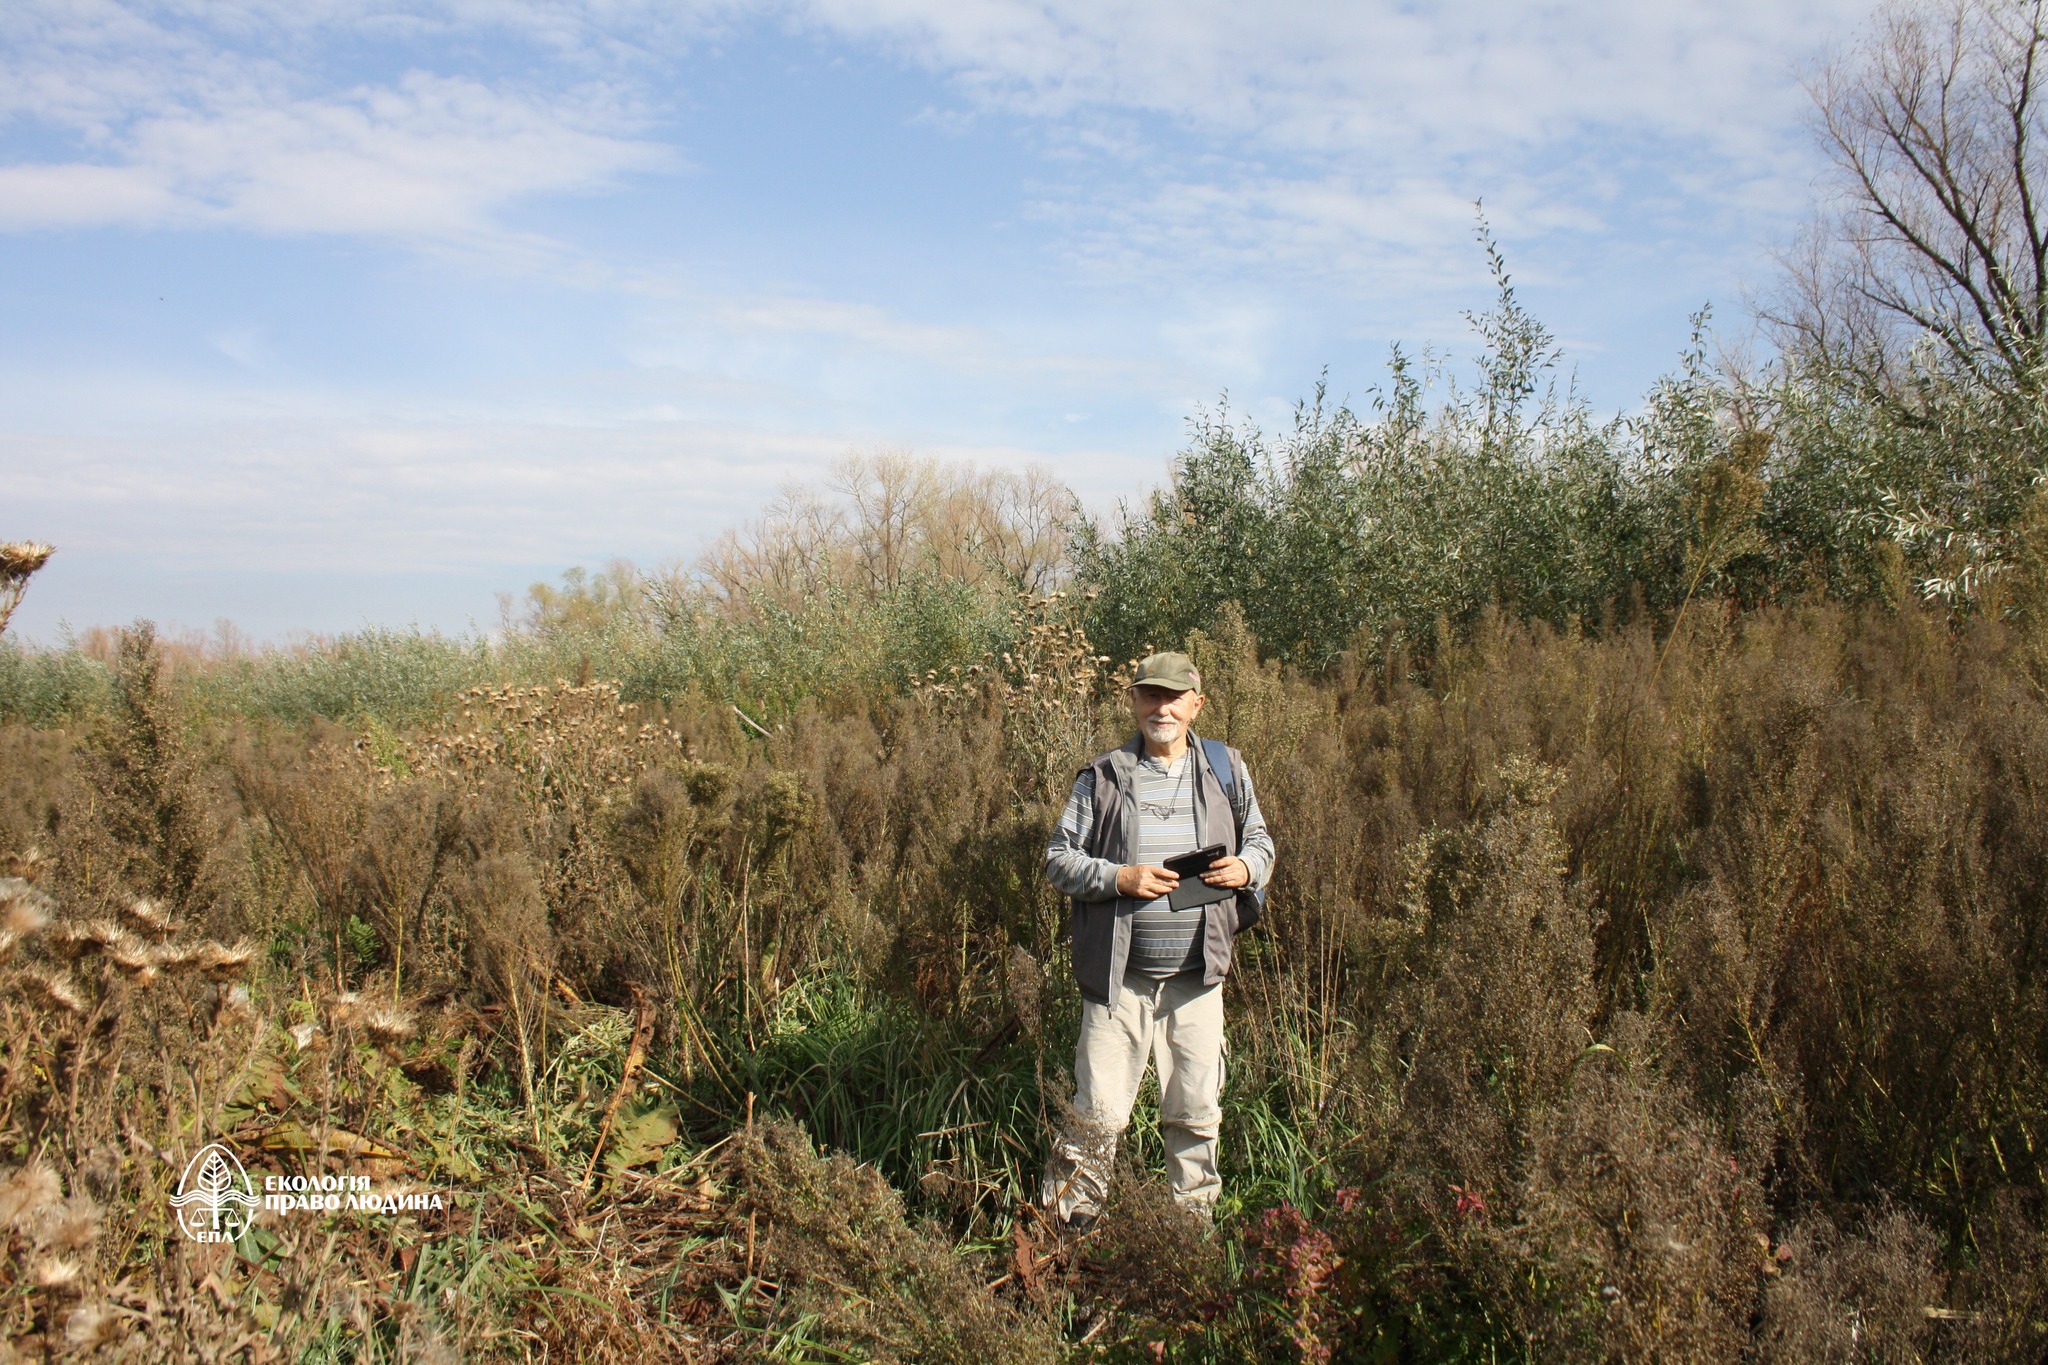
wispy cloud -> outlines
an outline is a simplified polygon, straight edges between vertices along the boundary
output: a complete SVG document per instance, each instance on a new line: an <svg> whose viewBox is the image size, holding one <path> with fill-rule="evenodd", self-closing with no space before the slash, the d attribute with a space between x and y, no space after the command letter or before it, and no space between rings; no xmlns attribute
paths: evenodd
<svg viewBox="0 0 2048 1365"><path fill-rule="evenodd" d="M841 33L890 40L906 57L953 76L977 99L1057 118L1089 108L1139 109L1299 151L1468 152L1500 144L1522 149L1596 126L1660 129L1732 151L1753 150L1785 109L1789 64L1867 12L1866 0L1816 0L1800 5L1744 0L1704 7L1679 0L1567 0L1545 5L1435 7L1380 0L1341 6L1302 0L1247 5L1217 0L809 0L798 12Z"/></svg>
<svg viewBox="0 0 2048 1365"><path fill-rule="evenodd" d="M1036 121L1049 143L1122 166L1109 185L1085 168L1041 196L1044 211L1071 221L1082 253L1209 244L1231 259L1232 241L1278 228L1278 251L1337 234L1392 246L1439 231L1440 214L1407 211L1514 179L1527 189L1531 226L1580 226L1600 213L1599 171L1581 153L1729 182L1796 173L1794 61L1855 22L1868 0L1732 0L1709 8L1676 0L1566 0L1542 6L1418 7L1390 0L1335 6L1311 0L1245 5L1222 0L599 0L555 5L508 0L415 0L415 4L266 0L204 6L88 0L27 0L0 23L0 115L68 132L79 154L0 166L0 227L116 222L448 237L483 232L506 207L532 195L599 192L636 173L677 168L683 158L654 133L650 113L672 61L707 34L765 22L882 48L950 80L964 107L926 110L927 122L997 110ZM511 43L523 56L485 77L464 71L475 43ZM398 49L441 57L360 80L348 68Z"/></svg>
<svg viewBox="0 0 2048 1365"><path fill-rule="evenodd" d="M1798 212L1809 167L1796 69L1865 14L1869 0L1733 0L1708 7L1677 0L1568 0L1540 6L1416 6L1391 0L1342 5L1293 0L1257 5L1204 0L811 0L799 10L812 25L888 47L948 79L972 107L1024 116L1079 157L1071 175L1042 188L1036 210L1065 230L1073 256L1125 279L1155 269L1204 277L1241 274L1248 263L1384 295L1389 279L1428 289L1455 268L1469 279L1475 259L1464 248L1474 198L1486 197L1498 225L1525 241L1611 233L1634 208L1619 187L1665 186L1671 213L1730 230Z"/></svg>
<svg viewBox="0 0 2048 1365"><path fill-rule="evenodd" d="M627 173L671 166L675 157L663 146L603 132L606 120L488 89L475 82L412 72L393 87L359 89L337 98L268 104L240 95L201 109L180 108L136 119L107 147L108 162L0 166L0 226L19 228L108 224L229 227L271 232L411 235L448 239L486 231L499 210L530 195L601 190Z"/></svg>
<svg viewBox="0 0 2048 1365"><path fill-rule="evenodd" d="M602 192L635 173L676 169L682 162L674 148L644 136L649 120L645 104L569 62L523 81L416 67L358 80L345 57L351 45L389 38L394 29L485 27L501 8L482 4L466 15L394 15L356 7L221 7L189 13L87 0L80 4L31 4L0 23L0 119L68 140L70 157L22 157L0 166L0 227L14 230L118 224L146 227L220 227L269 232L413 236L443 242L499 234L503 210L535 195Z"/></svg>

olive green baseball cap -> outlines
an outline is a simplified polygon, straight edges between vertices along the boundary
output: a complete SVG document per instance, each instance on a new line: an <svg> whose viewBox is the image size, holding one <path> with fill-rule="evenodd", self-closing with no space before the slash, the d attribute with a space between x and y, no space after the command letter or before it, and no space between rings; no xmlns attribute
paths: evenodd
<svg viewBox="0 0 2048 1365"><path fill-rule="evenodd" d="M1188 655L1176 652L1154 653L1140 663L1133 678L1132 686L1156 686L1179 692L1197 691L1200 686L1200 675Z"/></svg>

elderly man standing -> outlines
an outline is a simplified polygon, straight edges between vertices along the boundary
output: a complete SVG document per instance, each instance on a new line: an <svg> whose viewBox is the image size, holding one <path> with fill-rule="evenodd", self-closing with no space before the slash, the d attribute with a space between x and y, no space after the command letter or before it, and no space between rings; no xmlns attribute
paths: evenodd
<svg viewBox="0 0 2048 1365"><path fill-rule="evenodd" d="M1204 703L1199 674L1186 654L1162 653L1141 662L1128 696L1138 732L1128 744L1097 757L1080 771L1046 853L1047 878L1071 900L1074 967L1084 1001L1075 1065L1074 1124L1060 1135L1047 1166L1041 1201L1069 1230L1086 1231L1100 1215L1118 1137L1126 1127L1149 1056L1158 1069L1161 1126L1175 1202L1209 1219L1220 1190L1217 1155L1224 1040L1222 983L1230 967L1234 934L1250 920L1253 893L1270 880L1275 853L1240 753L1218 743L1197 741L1190 730ZM1167 860L1216 845L1223 854L1185 890Z"/></svg>

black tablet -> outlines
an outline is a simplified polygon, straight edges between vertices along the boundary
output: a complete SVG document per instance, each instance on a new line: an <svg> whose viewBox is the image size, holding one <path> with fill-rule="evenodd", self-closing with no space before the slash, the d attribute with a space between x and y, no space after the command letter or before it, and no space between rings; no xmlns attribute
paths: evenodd
<svg viewBox="0 0 2048 1365"><path fill-rule="evenodd" d="M1176 910L1191 908L1218 902L1236 895L1236 889L1209 885L1200 879L1201 874L1226 856L1225 846L1217 844L1169 858L1162 864L1181 879L1168 898L1169 906Z"/></svg>

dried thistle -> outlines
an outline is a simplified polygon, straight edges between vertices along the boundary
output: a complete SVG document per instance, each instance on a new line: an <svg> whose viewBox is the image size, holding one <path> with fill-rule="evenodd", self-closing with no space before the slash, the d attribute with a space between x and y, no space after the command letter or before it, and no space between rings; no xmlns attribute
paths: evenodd
<svg viewBox="0 0 2048 1365"><path fill-rule="evenodd" d="M50 946L61 956L72 958L137 946L136 941L117 924L108 920L69 921L58 924L49 934Z"/></svg>
<svg viewBox="0 0 2048 1365"><path fill-rule="evenodd" d="M105 955L107 961L132 980L139 982L148 982L158 976L158 966L153 952L142 945L130 942L114 945L108 949Z"/></svg>
<svg viewBox="0 0 2048 1365"><path fill-rule="evenodd" d="M20 603L30 577L44 565L55 550L52 546L38 542L0 542L0 632L4 632L7 622Z"/></svg>
<svg viewBox="0 0 2048 1365"><path fill-rule="evenodd" d="M71 1313L66 1322L65 1335L68 1342L82 1352L111 1340L119 1330L119 1317L107 1304L97 1302L82 1305Z"/></svg>
<svg viewBox="0 0 2048 1365"><path fill-rule="evenodd" d="M175 974L201 965L202 945L183 943L162 943L151 949L151 957L158 968Z"/></svg>
<svg viewBox="0 0 2048 1365"><path fill-rule="evenodd" d="M12 933L25 936L40 932L49 923L49 911L54 904L49 897L38 891L25 878L11 877L0 878L0 928Z"/></svg>
<svg viewBox="0 0 2048 1365"><path fill-rule="evenodd" d="M244 938L231 947L210 941L199 945L194 955L195 964L216 980L224 980L247 970L255 958L256 950L253 944Z"/></svg>
<svg viewBox="0 0 2048 1365"><path fill-rule="evenodd" d="M41 542L0 542L0 585L27 578L42 567L54 552L54 547Z"/></svg>
<svg viewBox="0 0 2048 1365"><path fill-rule="evenodd" d="M24 979L31 988L53 1007L75 1015L85 1014L86 1005L68 974L60 970L36 970L24 973Z"/></svg>
<svg viewBox="0 0 2048 1365"><path fill-rule="evenodd" d="M0 878L17 878L32 884L38 881L47 869L47 861L38 849L32 847L25 851L0 854Z"/></svg>
<svg viewBox="0 0 2048 1365"><path fill-rule="evenodd" d="M256 1012L251 995L246 985L237 982L220 993L213 1022L217 1025L232 1021L250 1022L256 1018Z"/></svg>
<svg viewBox="0 0 2048 1365"><path fill-rule="evenodd" d="M172 933L173 927L169 912L156 901L145 898L136 900L124 908L123 914L140 933L154 940L162 940Z"/></svg>
<svg viewBox="0 0 2048 1365"><path fill-rule="evenodd" d="M386 1045L405 1041L415 1036L417 1029L415 1021L406 1013L385 1006L373 1006L362 1012L360 1025L373 1041Z"/></svg>
<svg viewBox="0 0 2048 1365"><path fill-rule="evenodd" d="M45 1233L37 1239L39 1243L63 1251L79 1251L90 1245L99 1235L103 1211L91 1198L83 1194L75 1194L63 1202Z"/></svg>
<svg viewBox="0 0 2048 1365"><path fill-rule="evenodd" d="M74 1261L58 1258L40 1261L34 1266L33 1277L38 1287L55 1294L70 1294L78 1291L81 1271Z"/></svg>
<svg viewBox="0 0 2048 1365"><path fill-rule="evenodd" d="M27 1231L43 1210L61 1200L61 1185L55 1173L46 1166L36 1163L15 1171L0 1187L0 1227L15 1231Z"/></svg>

